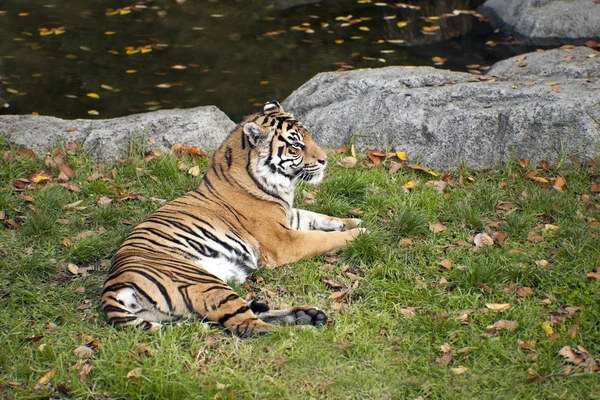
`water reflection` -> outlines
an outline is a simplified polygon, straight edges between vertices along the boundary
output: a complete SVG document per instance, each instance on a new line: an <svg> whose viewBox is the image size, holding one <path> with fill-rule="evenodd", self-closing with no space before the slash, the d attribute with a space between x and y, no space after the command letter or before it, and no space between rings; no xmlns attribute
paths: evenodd
<svg viewBox="0 0 600 400"><path fill-rule="evenodd" d="M283 99L317 72L390 65L439 65L445 68L481 70L494 61L518 50L505 46L492 47L499 39L492 36L491 28L472 10L481 0L416 1L404 3L365 1L329 1L286 9L269 4L275 2L281 7L282 0L195 1L175 0L138 1L102 0L87 2L76 0L8 0L0 9L0 75L2 80L0 106L6 102L9 108L0 108L0 113L37 113L67 118L108 118L163 108L186 107L215 104L235 119L254 111L256 106L267 99Z"/></svg>

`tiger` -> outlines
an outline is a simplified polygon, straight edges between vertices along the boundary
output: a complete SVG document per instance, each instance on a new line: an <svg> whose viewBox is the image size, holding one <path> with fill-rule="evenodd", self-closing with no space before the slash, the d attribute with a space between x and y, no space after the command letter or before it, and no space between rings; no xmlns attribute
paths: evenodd
<svg viewBox="0 0 600 400"><path fill-rule="evenodd" d="M102 307L109 323L117 327L140 326L146 329L158 329L165 323L178 323L192 319L219 324L236 336L245 337L267 333L282 325L319 326L328 324L327 314L318 307L300 306L273 310L266 302L259 300L243 300L227 282L243 283L256 269L264 266L275 267L339 249L365 231L358 218L337 218L293 207L294 189L300 181L315 185L322 181L327 162L327 154L314 140L308 130L276 101L265 102L262 112L248 116L231 132L209 160L205 174L198 187L159 208L131 231L113 257L102 294Z"/></svg>

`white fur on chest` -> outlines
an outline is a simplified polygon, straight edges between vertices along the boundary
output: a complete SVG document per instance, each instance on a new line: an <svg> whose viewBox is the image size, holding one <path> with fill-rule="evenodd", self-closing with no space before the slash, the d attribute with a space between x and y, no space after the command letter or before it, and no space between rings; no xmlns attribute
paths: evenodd
<svg viewBox="0 0 600 400"><path fill-rule="evenodd" d="M224 282L234 282L241 283L245 282L249 275L250 274L246 272L241 268L224 257L220 257L216 258L206 258L196 261L196 265L200 266L204 270L220 279Z"/></svg>

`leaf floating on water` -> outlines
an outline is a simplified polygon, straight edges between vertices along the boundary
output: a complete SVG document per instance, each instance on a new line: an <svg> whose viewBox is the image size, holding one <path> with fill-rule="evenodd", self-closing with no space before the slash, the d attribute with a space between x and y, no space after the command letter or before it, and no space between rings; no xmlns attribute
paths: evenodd
<svg viewBox="0 0 600 400"><path fill-rule="evenodd" d="M95 116L99 115L99 112L96 110L88 110L88 112L86 112L90 115L94 115Z"/></svg>
<svg viewBox="0 0 600 400"><path fill-rule="evenodd" d="M98 94L96 93L87 93L86 96L91 98L98 99L100 98Z"/></svg>

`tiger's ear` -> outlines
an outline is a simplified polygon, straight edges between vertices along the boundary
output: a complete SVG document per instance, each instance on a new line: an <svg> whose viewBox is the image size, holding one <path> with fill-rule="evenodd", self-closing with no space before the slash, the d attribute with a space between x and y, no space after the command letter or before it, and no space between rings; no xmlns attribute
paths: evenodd
<svg viewBox="0 0 600 400"><path fill-rule="evenodd" d="M263 112L265 115L277 112L280 113L284 113L284 111L282 107L277 101L273 100L268 102L264 104Z"/></svg>
<svg viewBox="0 0 600 400"><path fill-rule="evenodd" d="M253 122L247 122L243 127L243 133L247 136L249 141L252 145L257 147L261 147L265 146L268 142L271 136L268 131L263 130L260 126Z"/></svg>

